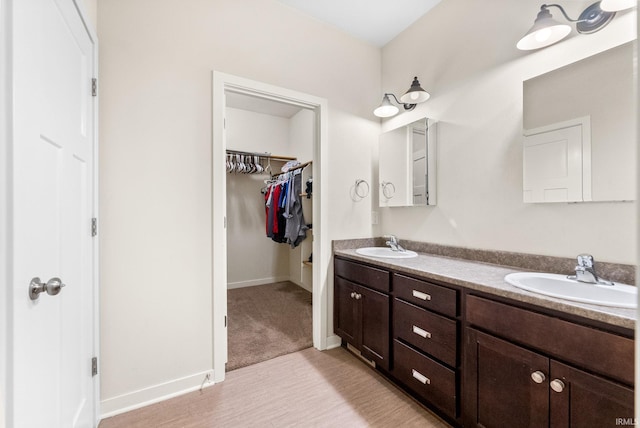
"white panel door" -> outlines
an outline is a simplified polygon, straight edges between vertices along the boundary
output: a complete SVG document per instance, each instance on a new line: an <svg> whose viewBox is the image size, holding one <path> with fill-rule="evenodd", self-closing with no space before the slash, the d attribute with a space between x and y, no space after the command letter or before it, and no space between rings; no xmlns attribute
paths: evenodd
<svg viewBox="0 0 640 428"><path fill-rule="evenodd" d="M91 372L91 360L94 354L95 302L93 276L94 253L91 232L91 221L93 210L94 124L91 79L93 75L94 45L72 0L21 0L13 2L13 136L13 244L13 334L12 358L13 374L10 415L14 427L35 428L90 427L95 425L94 379ZM41 293L36 301L29 298L28 285L35 276L45 282L57 276L65 285L57 295Z"/></svg>
<svg viewBox="0 0 640 428"><path fill-rule="evenodd" d="M583 137L582 124L569 127L539 133L525 137L523 155L523 202L574 202L583 201Z"/></svg>

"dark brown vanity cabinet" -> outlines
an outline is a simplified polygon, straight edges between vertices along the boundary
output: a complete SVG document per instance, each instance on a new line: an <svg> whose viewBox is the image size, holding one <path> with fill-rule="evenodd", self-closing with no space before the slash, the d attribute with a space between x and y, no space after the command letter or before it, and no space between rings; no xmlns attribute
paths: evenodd
<svg viewBox="0 0 640 428"><path fill-rule="evenodd" d="M633 339L476 296L467 296L465 342L463 422L465 427L503 427L507 426L530 427L614 427L633 417Z"/></svg>
<svg viewBox="0 0 640 428"><path fill-rule="evenodd" d="M362 356L373 361L380 367L386 370L390 368L390 300L389 294L390 288L388 271L367 266L336 258L334 265L334 329L336 334L361 352Z"/></svg>
<svg viewBox="0 0 640 428"><path fill-rule="evenodd" d="M454 426L494 428L513 427L550 427L597 428L627 425L634 421L634 343L632 331L574 317L565 314L451 285L421 279L336 257L334 267L334 325L336 334L359 350L364 357L375 362L386 376L445 418Z"/></svg>
<svg viewBox="0 0 640 428"><path fill-rule="evenodd" d="M455 420L458 412L458 369L459 355L458 351L459 331L457 316L458 310L458 291L429 282L412 278L395 273L392 278L394 299L392 312L393 324L393 366L391 374L424 401L439 409L443 414Z"/></svg>

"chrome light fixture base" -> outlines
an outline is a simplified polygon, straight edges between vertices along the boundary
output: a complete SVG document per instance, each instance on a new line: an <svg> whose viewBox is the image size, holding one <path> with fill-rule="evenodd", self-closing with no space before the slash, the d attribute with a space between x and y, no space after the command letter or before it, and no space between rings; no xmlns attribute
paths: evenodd
<svg viewBox="0 0 640 428"><path fill-rule="evenodd" d="M596 2L587 7L580 15L576 23L576 29L579 34L591 34L597 32L609 23L615 16L616 12L608 12L601 9L600 2Z"/></svg>

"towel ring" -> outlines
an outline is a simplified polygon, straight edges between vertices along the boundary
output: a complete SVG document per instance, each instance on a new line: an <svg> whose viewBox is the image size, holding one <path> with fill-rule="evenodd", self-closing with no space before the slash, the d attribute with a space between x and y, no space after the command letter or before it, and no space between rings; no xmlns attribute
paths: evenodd
<svg viewBox="0 0 640 428"><path fill-rule="evenodd" d="M395 185L391 182L382 182L381 185L382 188L382 192L385 198L390 199L395 195L396 190Z"/></svg>
<svg viewBox="0 0 640 428"><path fill-rule="evenodd" d="M357 179L355 182L355 187L354 189L355 195L362 199L369 195L370 190L370 187L367 181L362 179ZM361 189L361 185L365 185L366 187L366 191L362 191Z"/></svg>

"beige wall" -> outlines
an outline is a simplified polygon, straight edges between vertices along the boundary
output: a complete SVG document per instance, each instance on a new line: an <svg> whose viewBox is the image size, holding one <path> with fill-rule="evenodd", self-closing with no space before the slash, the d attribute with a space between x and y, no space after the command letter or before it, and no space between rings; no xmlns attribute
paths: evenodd
<svg viewBox="0 0 640 428"><path fill-rule="evenodd" d="M517 51L515 43L532 24L540 5L538 1L515 2L508 0L473 2L462 0L446 0L383 48L383 87L385 91L399 91L407 87L414 75L419 76L422 87L431 92L432 98L414 111L383 123L383 130L408 123L422 115L438 120L438 203L436 207L381 209L381 225L373 230L377 233L393 233L404 239L422 240L451 245L571 257L584 252L593 254L596 260L633 264L637 262L635 240L636 212L634 203L532 204L522 203L522 81L635 38L635 13L620 13L608 27L595 34L575 37L541 51L529 53ZM569 13L576 16L587 3L570 4Z"/></svg>
<svg viewBox="0 0 640 428"><path fill-rule="evenodd" d="M371 154L379 132L379 123L370 111L380 98L380 51L301 14L273 0L100 0L97 5L100 46L100 78L101 316L101 363L103 412L111 412L187 388L198 387L212 365L211 312L211 232L211 70L216 70L326 98L329 105L329 179L329 239L370 236L370 204L354 204L349 197L349 188L356 178L371 180Z"/></svg>

